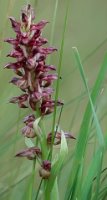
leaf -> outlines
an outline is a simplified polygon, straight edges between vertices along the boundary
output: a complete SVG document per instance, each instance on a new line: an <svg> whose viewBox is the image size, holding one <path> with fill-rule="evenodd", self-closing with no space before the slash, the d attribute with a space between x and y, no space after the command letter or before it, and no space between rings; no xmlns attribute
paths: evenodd
<svg viewBox="0 0 107 200"><path fill-rule="evenodd" d="M82 122L79 133L77 140L76 148L75 152L74 157L72 168L69 179L67 189L65 196L65 200L68 200L71 194L72 189L74 186L74 184L78 184L76 180L77 173L79 173L80 165L81 167L82 159L84 158L86 150L89 134L90 118L91 120L92 114L92 102L94 106L95 105L97 98L99 94L100 89L106 73L107 71L107 54L106 54L100 70L95 83L93 87L92 92L90 96L92 101L90 105L90 98L88 104L86 108ZM101 141L99 141L101 146L104 144L102 135L101 134L99 127L99 124L97 127L97 131L98 131L99 128L99 132L97 135L99 134L99 138L101 137ZM79 58L78 61L78 65L80 65L79 62ZM94 118L96 117L94 112ZM81 183L80 185L80 190L81 188ZM98 122L97 120L96 122Z"/></svg>
<svg viewBox="0 0 107 200"><path fill-rule="evenodd" d="M25 142L26 146L30 148L30 147L34 147L35 146L31 139L26 137L25 138Z"/></svg>
<svg viewBox="0 0 107 200"><path fill-rule="evenodd" d="M45 131L41 129L41 117L40 117L36 119L33 125L34 126L34 130L35 130L37 136L40 143L42 154L42 156L43 160L47 159L48 150L47 146L47 142L46 137L44 132Z"/></svg>
<svg viewBox="0 0 107 200"><path fill-rule="evenodd" d="M56 178L53 186L52 193L53 194L51 194L53 199L55 200L59 200L59 194L58 187L57 178Z"/></svg>
<svg viewBox="0 0 107 200"><path fill-rule="evenodd" d="M40 138L41 138L41 130L39 126L39 123L41 119L41 117L40 117L36 119L33 125L36 135Z"/></svg>
<svg viewBox="0 0 107 200"><path fill-rule="evenodd" d="M86 76L82 65L79 53L76 47L73 47L73 51L75 56L75 58L77 62L78 67L83 81L85 87L88 95L90 104L92 111L92 113L93 115L96 128L97 132L96 130L98 138L98 139L100 146L104 146L105 144L103 134L98 120L94 107L90 93L88 85L86 80Z"/></svg>
<svg viewBox="0 0 107 200"><path fill-rule="evenodd" d="M58 174L60 171L61 167L62 167L67 154L68 154L68 148L65 136L63 131L61 131L62 135L61 136L61 144L60 151L57 161L56 159L56 163L54 160L54 163L52 167L51 174L51 175L48 182L46 186L46 192L45 192L47 195L47 200L49 200L51 195L51 192L55 183L56 178ZM50 197L49 195L50 193Z"/></svg>
<svg viewBox="0 0 107 200"><path fill-rule="evenodd" d="M81 195L79 199L82 200L80 199L86 200L88 199L88 195L91 187L92 186L94 177L96 176L98 172L97 172L99 168L99 166L102 160L102 148L100 147L95 154L95 156L94 156L90 165L89 168L87 175L86 174L85 178L82 188Z"/></svg>

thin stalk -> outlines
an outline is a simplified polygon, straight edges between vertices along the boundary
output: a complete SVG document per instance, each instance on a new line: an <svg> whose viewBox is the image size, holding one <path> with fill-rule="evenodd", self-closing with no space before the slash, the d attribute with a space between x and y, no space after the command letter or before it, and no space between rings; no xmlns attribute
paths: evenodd
<svg viewBox="0 0 107 200"><path fill-rule="evenodd" d="M60 122L61 117L63 108L63 104L61 107L61 109L59 115L58 122L56 126L55 135L54 133L54 138L55 140L56 133L57 133ZM49 159L51 155L51 151L50 151L47 159Z"/></svg>
<svg viewBox="0 0 107 200"><path fill-rule="evenodd" d="M60 121L63 108L63 106L62 106L59 114L58 123L56 127L56 129L55 134L57 132L59 125ZM38 188L38 189L35 200L37 200L37 198L39 194L40 189L42 184L43 179L42 179ZM47 161L50 157L50 151L49 154L47 158Z"/></svg>
<svg viewBox="0 0 107 200"><path fill-rule="evenodd" d="M50 46L53 45L54 36L55 28L56 18L58 7L58 1L60 0L56 0L55 5L53 16L53 21L51 29L51 32L50 36L51 34L50 39ZM49 65L50 63L51 57L48 57L47 62Z"/></svg>
<svg viewBox="0 0 107 200"><path fill-rule="evenodd" d="M29 190L29 200L32 200L33 196L33 189L34 183L35 173L36 163L36 159L33 160L32 171L31 178ZM36 139L35 145L39 144L38 143L38 139Z"/></svg>
<svg viewBox="0 0 107 200"><path fill-rule="evenodd" d="M55 134L54 138L55 140L56 133L57 133L60 121L63 109L63 105L62 104L61 109L59 115L58 122L56 126Z"/></svg>
<svg viewBox="0 0 107 200"><path fill-rule="evenodd" d="M33 196L33 189L34 181L35 173L36 159L33 161L32 171L30 184L29 193L29 198L27 199L32 200Z"/></svg>
<svg viewBox="0 0 107 200"><path fill-rule="evenodd" d="M32 169L31 181L29 191L29 200L32 200L33 196L33 191L34 181L35 173L36 163L36 159L34 159ZM36 114L39 118L40 114L39 110L37 107L37 112ZM37 146L38 142L38 141L37 137L35 141L35 146Z"/></svg>
<svg viewBox="0 0 107 200"><path fill-rule="evenodd" d="M42 185L43 179L41 179L38 189L36 195L35 200L39 199L38 198L39 192Z"/></svg>
<svg viewBox="0 0 107 200"><path fill-rule="evenodd" d="M56 118L57 104L58 97L59 91L60 81L60 77L62 65L62 60L64 48L64 40L66 31L67 23L68 14L69 6L69 0L68 0L66 10L64 23L64 27L62 37L61 46L59 59L58 70L58 79L56 85L55 101L55 104L53 116L52 133L52 142L50 152L50 161L52 158L53 147L54 137L54 133L55 135L54 131Z"/></svg>
<svg viewBox="0 0 107 200"><path fill-rule="evenodd" d="M98 199L99 191L101 182L100 182L102 170L102 166L103 160L104 150L102 150L101 155L101 159L98 169L98 173L96 179L96 188L95 195L93 199L94 200Z"/></svg>

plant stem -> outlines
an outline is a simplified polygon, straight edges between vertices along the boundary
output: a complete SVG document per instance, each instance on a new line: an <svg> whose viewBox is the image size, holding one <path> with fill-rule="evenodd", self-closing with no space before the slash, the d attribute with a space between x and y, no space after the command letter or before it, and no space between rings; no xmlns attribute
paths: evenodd
<svg viewBox="0 0 107 200"><path fill-rule="evenodd" d="M52 133L52 141L50 153L50 161L52 158L53 147L54 137L54 133L55 135L54 131L56 118L57 104L58 97L59 91L60 81L60 77L62 65L62 61L64 46L64 41L66 29L67 23L68 14L69 4L69 0L68 0L66 10L64 23L64 27L62 37L61 45L60 54L58 68L58 79L56 85L55 101L55 104L53 116Z"/></svg>
<svg viewBox="0 0 107 200"><path fill-rule="evenodd" d="M33 191L34 181L35 173L36 161L36 157L33 161L32 172L30 185L29 194L29 200L32 200L33 196ZM35 145L39 144L38 143L38 139L36 139Z"/></svg>
<svg viewBox="0 0 107 200"><path fill-rule="evenodd" d="M32 171L30 184L29 195L29 200L32 200L33 196L33 189L34 181L35 173L36 159L33 161Z"/></svg>
<svg viewBox="0 0 107 200"><path fill-rule="evenodd" d="M43 180L42 178L41 180L36 194L35 200L37 200L39 193Z"/></svg>

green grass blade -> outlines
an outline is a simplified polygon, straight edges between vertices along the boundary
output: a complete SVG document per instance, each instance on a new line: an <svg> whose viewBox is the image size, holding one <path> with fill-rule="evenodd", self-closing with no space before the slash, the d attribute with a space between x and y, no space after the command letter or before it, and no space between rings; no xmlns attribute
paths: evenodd
<svg viewBox="0 0 107 200"><path fill-rule="evenodd" d="M55 124L56 119L57 105L58 96L59 92L60 82L60 77L62 65L62 61L64 48L64 40L67 26L68 12L69 8L69 4L70 0L68 0L67 3L66 12L65 14L64 25L61 44L60 54L58 68L58 79L56 85L55 101L55 104L53 116L52 133L52 141L54 140L54 136ZM52 157L53 145L53 141L52 143L51 151L50 155L52 155L49 157Z"/></svg>
<svg viewBox="0 0 107 200"><path fill-rule="evenodd" d="M102 170L103 156L104 152L102 151L100 162L98 166L97 174L96 181L96 186L95 193L93 199L94 200L98 199L98 197L100 189L101 184L100 183L101 175L102 171L100 170Z"/></svg>
<svg viewBox="0 0 107 200"><path fill-rule="evenodd" d="M65 199L66 200L68 200L69 195L74 183L78 168L79 167L82 160L85 154L86 147L89 134L89 129L90 121L92 114L92 109L89 101L88 105L87 105L86 109L82 122L80 130L78 137L77 142L75 153L73 164L72 171L71 169L70 177L68 183L68 188L66 192ZM97 98L99 94L100 89L102 85L102 83L105 77L105 75L107 71L107 53L104 58L104 60L102 64L101 68L97 77L97 79L92 90L91 97L93 104L94 105L95 105Z"/></svg>
<svg viewBox="0 0 107 200"><path fill-rule="evenodd" d="M56 17L57 16L58 4L59 0L56 0L55 5L53 16L53 20L51 30L50 42L50 46L54 45L53 44L54 36L55 29ZM48 57L47 62L48 63L50 64L51 57Z"/></svg>
<svg viewBox="0 0 107 200"><path fill-rule="evenodd" d="M62 130L61 137L61 143L60 152L58 156L57 155L57 159L54 159L56 160L52 162L54 162L52 166L51 173L51 175L47 183L46 188L46 193L45 191L46 196L46 200L53 200L53 197L51 196L51 192L55 183L57 177L62 167L66 157L68 153L68 148L65 136Z"/></svg>
<svg viewBox="0 0 107 200"><path fill-rule="evenodd" d="M59 197L59 193L58 188L57 177L56 179L53 187L52 194L52 199L56 200L60 200Z"/></svg>
<svg viewBox="0 0 107 200"><path fill-rule="evenodd" d="M82 188L81 195L79 199L82 200L87 200L87 196L88 197L91 186L93 184L93 180L95 176L98 172L98 171L100 164L101 162L102 164L102 155L103 151L102 148L99 148L96 153L92 160L92 161L89 167L88 173L85 177L85 178Z"/></svg>
<svg viewBox="0 0 107 200"><path fill-rule="evenodd" d="M86 79L86 76L82 65L79 53L76 47L73 47L73 51L75 56L75 59L77 63L81 76L85 87L88 95L90 104L92 110L93 118L94 116L95 125L97 130L97 134L99 142L100 145L103 146L104 146L105 142L104 144L104 140L101 128L99 123L98 120L94 107L91 97L90 93Z"/></svg>

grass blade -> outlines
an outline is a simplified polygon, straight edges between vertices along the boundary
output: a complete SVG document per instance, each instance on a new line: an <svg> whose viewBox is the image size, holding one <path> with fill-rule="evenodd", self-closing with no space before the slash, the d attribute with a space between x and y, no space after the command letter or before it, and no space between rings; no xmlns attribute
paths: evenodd
<svg viewBox="0 0 107 200"><path fill-rule="evenodd" d="M61 44L60 54L58 68L58 79L56 85L55 101L55 104L53 116L52 133L52 142L54 139L54 135L55 125L56 117L57 107L57 103L59 91L60 81L60 77L62 65L62 61L64 46L64 41L65 35L67 24L68 15L69 5L70 0L68 0L67 3L66 11L65 16L64 25ZM52 157L53 145L53 141L52 144L50 155L52 155L49 157Z"/></svg>
<svg viewBox="0 0 107 200"><path fill-rule="evenodd" d="M88 95L90 104L92 110L93 118L94 116L95 125L97 130L97 134L99 142L100 145L103 146L104 146L104 140L101 128L99 123L98 120L94 107L91 97L90 93L86 79L86 76L80 59L79 53L76 47L73 47L73 51L75 56L75 59L77 62L80 73L85 87Z"/></svg>
<svg viewBox="0 0 107 200"><path fill-rule="evenodd" d="M95 176L98 172L97 172L99 168L100 164L101 162L102 164L102 158L103 152L102 148L99 148L96 153L95 156L94 156L89 168L88 174L86 176L83 184L82 189L81 195L79 199L81 200L84 199L82 200L87 200L88 198L89 192L91 187L93 183L93 180ZM100 172L99 175L101 172L100 170Z"/></svg>
<svg viewBox="0 0 107 200"><path fill-rule="evenodd" d="M82 122L80 130L77 141L76 149L74 158L72 170L70 174L70 177L68 183L68 188L66 192L65 199L66 200L68 200L71 192L71 190L73 187L77 173L78 169L79 168L83 158L84 158L87 142L88 141L89 131L90 120L92 116L92 108L89 101L88 105L87 105L86 109ZM107 54L106 54L100 70L96 81L92 90L91 97L91 98L93 105L95 105L97 98L99 94L100 89L106 73L107 71ZM104 145L103 144L103 138L102 141L100 144Z"/></svg>
<svg viewBox="0 0 107 200"><path fill-rule="evenodd" d="M59 155L55 161L54 162L52 167L51 174L49 181L47 182L46 189L46 193L45 191L46 196L46 200L51 200L51 192L55 183L57 176L61 169L63 165L65 159L68 153L68 148L65 136L62 130L61 139L61 146ZM53 197L52 198L53 200Z"/></svg>

